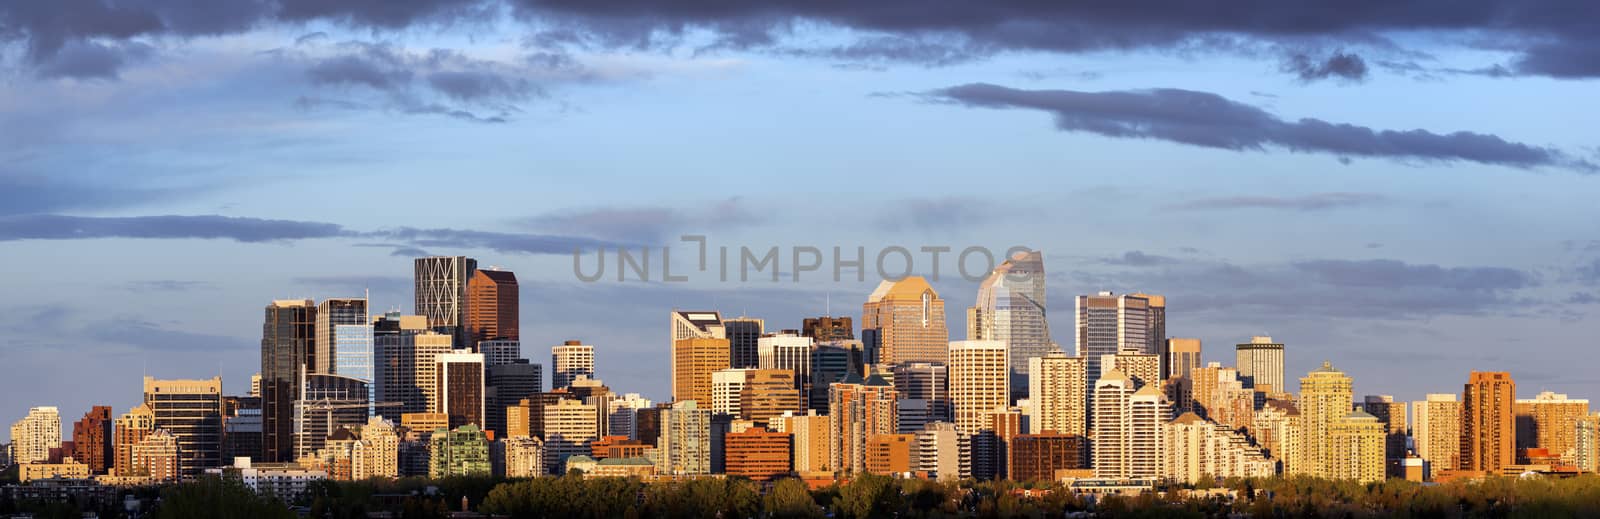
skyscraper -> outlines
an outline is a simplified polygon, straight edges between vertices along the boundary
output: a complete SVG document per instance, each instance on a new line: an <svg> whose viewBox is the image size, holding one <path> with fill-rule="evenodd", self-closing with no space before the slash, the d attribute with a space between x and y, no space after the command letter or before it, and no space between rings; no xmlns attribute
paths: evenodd
<svg viewBox="0 0 1600 519"><path fill-rule="evenodd" d="M901 400L917 400L925 402L928 412L927 420L931 422L948 422L952 421L948 366L938 363L914 362L896 365L894 369L893 384Z"/></svg>
<svg viewBox="0 0 1600 519"><path fill-rule="evenodd" d="M863 305L862 329L869 362L892 365L907 362L945 362L948 352L948 330L946 325L944 302L921 276L910 276L898 281L882 281Z"/></svg>
<svg viewBox="0 0 1600 519"><path fill-rule="evenodd" d="M1250 342L1236 345L1236 365L1239 375L1246 385L1261 393L1274 394L1285 392L1284 381L1284 344L1274 342L1270 336L1253 336Z"/></svg>
<svg viewBox="0 0 1600 519"><path fill-rule="evenodd" d="M120 476L133 476L138 474L133 463L133 449L137 445L155 430L155 415L148 405L142 404L136 406L116 420L113 432L114 456L114 474Z"/></svg>
<svg viewBox="0 0 1600 519"><path fill-rule="evenodd" d="M704 410L708 412L712 401L712 372L729 368L729 353L728 340L724 338L687 338L674 341L672 355L673 382L672 393L674 402L693 400L704 404Z"/></svg>
<svg viewBox="0 0 1600 519"><path fill-rule="evenodd" d="M670 408L662 410L660 417L660 433L655 445L658 474L681 475L699 475L711 473L711 452L713 448L711 438L711 410L699 408L695 400L674 402Z"/></svg>
<svg viewBox="0 0 1600 519"><path fill-rule="evenodd" d="M313 340L312 363L308 368L310 373L339 374L367 380L371 379L372 346L370 337L348 331L341 335L340 326L364 327L369 324L367 299L362 298L330 298L322 301L317 307ZM364 371L361 373L342 373L338 370L342 359L347 370ZM340 339L350 339L342 343Z"/></svg>
<svg viewBox="0 0 1600 519"><path fill-rule="evenodd" d="M1308 475L1326 478L1336 478L1342 469L1334 465L1336 459L1332 437L1332 428L1350 414L1353 404L1352 380L1346 374L1332 367L1330 362L1324 362L1322 366L1309 372L1307 376L1300 379L1300 399L1297 406L1303 418L1305 444L1302 455L1304 461L1300 464Z"/></svg>
<svg viewBox="0 0 1600 519"><path fill-rule="evenodd" d="M1147 329L1146 336L1149 343L1145 352L1159 355L1163 362L1169 355L1165 349L1166 345L1166 306L1165 296L1152 294L1136 293L1132 296L1146 299L1148 303L1147 318Z"/></svg>
<svg viewBox="0 0 1600 519"><path fill-rule="evenodd" d="M1572 399L1565 395L1543 390L1533 399L1517 399L1514 408L1516 427L1517 449L1541 448L1569 462L1575 458L1575 437L1579 420L1589 414L1589 403L1587 399Z"/></svg>
<svg viewBox="0 0 1600 519"><path fill-rule="evenodd" d="M463 349L436 356L436 390L438 407L430 411L448 414L450 427L455 428L470 424L481 427L486 423L485 398L485 376L483 355Z"/></svg>
<svg viewBox="0 0 1600 519"><path fill-rule="evenodd" d="M1236 428L1248 427L1254 420L1253 415L1256 403L1256 392L1243 384L1234 368L1222 367L1219 363L1213 362L1204 367L1191 370L1191 409L1199 415L1212 421Z"/></svg>
<svg viewBox="0 0 1600 519"><path fill-rule="evenodd" d="M1159 389L1164 386L1160 377L1160 355L1129 352L1125 352L1116 354L1103 356L1101 360L1101 367L1102 373L1113 369L1120 371L1134 381L1137 386L1154 385Z"/></svg>
<svg viewBox="0 0 1600 519"><path fill-rule="evenodd" d="M1162 358L1163 378L1168 399L1179 413L1192 411L1192 383L1190 376L1193 369L1202 367L1201 356L1202 344L1199 338L1171 338L1166 340L1166 355Z"/></svg>
<svg viewBox="0 0 1600 519"><path fill-rule="evenodd" d="M822 342L838 340L855 340L852 317L846 316L840 317L824 316L803 318L801 334L810 338L817 342Z"/></svg>
<svg viewBox="0 0 1600 519"><path fill-rule="evenodd" d="M506 437L506 408L517 405L521 400L541 391L542 387L542 365L530 363L527 359L517 359L518 362L503 364L490 364L485 367L486 386L485 391L487 429L495 432L498 438Z"/></svg>
<svg viewBox="0 0 1600 519"><path fill-rule="evenodd" d="M721 414L739 415L741 407L740 398L747 379L746 372L754 368L731 368L712 372L712 398L710 408L712 412Z"/></svg>
<svg viewBox="0 0 1600 519"><path fill-rule="evenodd" d="M864 472L869 440L872 436L896 433L898 428L897 395L892 385L876 375L863 379L858 375L852 374L830 387L829 421L830 425L830 466L835 472L850 473Z"/></svg>
<svg viewBox="0 0 1600 519"><path fill-rule="evenodd" d="M756 367L763 369L779 369L793 372L797 383L796 389L804 389L804 382L810 382L813 374L813 351L815 346L812 338L791 333L767 334L757 339L757 358Z"/></svg>
<svg viewBox="0 0 1600 519"><path fill-rule="evenodd" d="M1154 384L1135 389L1135 382L1115 369L1103 375L1096 383L1094 395L1094 423L1095 439L1092 447L1093 465L1096 477L1109 478L1153 478L1164 474L1164 438L1161 432L1168 413L1159 391Z"/></svg>
<svg viewBox="0 0 1600 519"><path fill-rule="evenodd" d="M785 412L799 412L805 409L804 401L795 381L795 374L788 370L753 369L744 372L746 379L741 389L739 419L752 421L759 425L770 427L770 422L779 417Z"/></svg>
<svg viewBox="0 0 1600 519"><path fill-rule="evenodd" d="M1407 438L1408 424L1405 402L1395 402L1391 395L1366 395L1359 407L1366 413L1374 417L1383 427L1384 434L1385 460L1402 460L1408 456Z"/></svg>
<svg viewBox="0 0 1600 519"><path fill-rule="evenodd" d="M304 376L315 364L315 348L317 309L312 300L275 300L266 307L261 346L261 389L263 432L261 462L290 462L294 454L294 403L301 398L301 382Z"/></svg>
<svg viewBox="0 0 1600 519"><path fill-rule="evenodd" d="M954 422L963 433L973 434L986 426L988 414L997 408L1004 409L1010 404L1010 371L1009 352L1005 342L970 340L950 342L948 351L950 380L949 385Z"/></svg>
<svg viewBox="0 0 1600 519"><path fill-rule="evenodd" d="M427 318L429 327L441 333L452 336L454 343L462 347L469 347L474 344L466 328L469 311L468 291L470 280L477 268L476 260L463 256L418 258L414 260L414 313Z"/></svg>
<svg viewBox="0 0 1600 519"><path fill-rule="evenodd" d="M325 447L327 439L342 427L358 428L367 422L370 406L366 399L371 391L366 381L351 377L329 374L312 373L303 375L301 383L301 397L295 401L294 459L310 456Z"/></svg>
<svg viewBox="0 0 1600 519"><path fill-rule="evenodd" d="M428 329L426 318L421 316L407 316L395 312L375 317L373 323L375 354L374 372L377 402L396 403L400 406L378 407L375 412L392 422L399 419L402 414L427 412L429 405L428 394L432 392L432 360L437 354L450 352L454 344L450 336L435 333ZM426 382L417 378L424 372L430 377Z"/></svg>
<svg viewBox="0 0 1600 519"><path fill-rule="evenodd" d="M153 411L155 428L167 430L176 438L179 449L179 471L186 477L198 476L204 469L222 466L221 454L223 427L221 377L202 380L159 380L146 376L144 380L144 403ZM293 420L291 415L282 418ZM283 454L293 454L292 449Z"/></svg>
<svg viewBox="0 0 1600 519"><path fill-rule="evenodd" d="M1361 410L1356 410L1329 424L1329 437L1324 441L1329 444L1328 479L1353 480L1365 483L1380 482L1385 479L1385 431L1386 427L1379 419Z"/></svg>
<svg viewBox="0 0 1600 519"><path fill-rule="evenodd" d="M595 374L595 366L594 347L577 340L567 340L561 345L552 347L552 390L567 387L580 376L593 378Z"/></svg>
<svg viewBox="0 0 1600 519"><path fill-rule="evenodd" d="M482 341L499 340L520 341L520 326L519 285L514 272L499 270L474 270L467 285L466 328L471 341L462 346L475 345Z"/></svg>
<svg viewBox="0 0 1600 519"><path fill-rule="evenodd" d="M1076 297L1076 355L1084 357L1087 361L1088 387L1092 389L1103 371L1101 364L1103 356L1125 352L1154 354L1159 353L1150 347L1150 301L1142 297L1127 295L1115 295L1110 292L1101 292L1096 295L1085 295Z"/></svg>
<svg viewBox="0 0 1600 519"><path fill-rule="evenodd" d="M1041 253L1037 251L1022 251L1013 255L996 268L980 285L976 304L968 309L968 338L975 340L996 340L1007 345L1010 362L1011 389L1020 393L1029 387L1027 382L1029 359L1039 357L1057 349L1051 340L1046 315L1046 279Z"/></svg>
<svg viewBox="0 0 1600 519"><path fill-rule="evenodd" d="M968 435L960 433L954 423L944 422L933 422L927 424L923 430L916 432L917 444L917 465L916 470L927 473L929 479L941 481L954 481L971 477L971 447Z"/></svg>
<svg viewBox="0 0 1600 519"><path fill-rule="evenodd" d="M108 406L93 406L81 419L74 423L72 436L73 451L71 455L79 462L88 465L91 474L105 474L114 461L112 408Z"/></svg>
<svg viewBox="0 0 1600 519"><path fill-rule="evenodd" d="M598 412L596 406L571 399L562 399L543 406L544 465L547 471L556 474L564 473L566 459L572 456L590 454L590 444L601 437L598 421Z"/></svg>
<svg viewBox="0 0 1600 519"><path fill-rule="evenodd" d="M1416 454L1428 462L1434 473L1444 470L1456 470L1460 465L1462 431L1461 427L1462 413L1461 403L1454 393L1427 394L1424 400L1412 402L1412 436L1414 440Z"/></svg>
<svg viewBox="0 0 1600 519"><path fill-rule="evenodd" d="M1086 362L1082 357L1071 357L1059 352L1052 352L1047 355L1029 360L1030 434L1040 434L1048 431L1082 438L1086 436L1088 396L1086 390Z"/></svg>
<svg viewBox="0 0 1600 519"><path fill-rule="evenodd" d="M502 365L528 362L521 356L521 346L519 340L505 339L496 339L477 342L477 351L484 355L486 366Z"/></svg>
<svg viewBox="0 0 1600 519"><path fill-rule="evenodd" d="M1514 463L1515 443L1514 411L1515 397L1515 383L1508 372L1484 372L1472 371L1464 387L1462 401L1462 445L1461 466L1463 470L1497 473L1506 466Z"/></svg>
<svg viewBox="0 0 1600 519"><path fill-rule="evenodd" d="M814 408L804 413L787 413L781 418L774 420L774 424L782 423L781 427L774 427L774 430L781 430L793 436L793 454L794 470L800 474L815 473L831 473L832 450L831 431L833 426L829 416L819 415Z"/></svg>
<svg viewBox="0 0 1600 519"><path fill-rule="evenodd" d="M764 334L764 321L758 318L746 317L737 317L723 320L726 336L730 343L730 362L732 368L755 368L757 361L757 342Z"/></svg>
<svg viewBox="0 0 1600 519"><path fill-rule="evenodd" d="M50 456L50 450L60 448L62 441L61 421L58 408L50 406L31 407L27 416L12 424L11 435L12 462L18 464L45 462Z"/></svg>

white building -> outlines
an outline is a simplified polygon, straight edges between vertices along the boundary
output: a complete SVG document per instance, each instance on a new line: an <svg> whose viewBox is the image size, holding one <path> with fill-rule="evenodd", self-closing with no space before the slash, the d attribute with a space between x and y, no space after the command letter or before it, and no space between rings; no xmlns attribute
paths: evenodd
<svg viewBox="0 0 1600 519"><path fill-rule="evenodd" d="M1083 357L1071 357L1059 352L1052 352L1043 357L1029 359L1030 434L1037 434L1047 431L1083 437L1086 433L1086 409L1088 405L1087 384L1087 362Z"/></svg>
<svg viewBox="0 0 1600 519"><path fill-rule="evenodd" d="M17 464L38 463L47 460L51 449L60 447L62 440L61 421L58 408L51 406L32 407L26 416L13 424L10 431L11 436L12 462Z"/></svg>
<svg viewBox="0 0 1600 519"><path fill-rule="evenodd" d="M563 399L554 404L544 406L544 429L545 435L543 464L546 470L558 471L565 469L565 459L574 455L590 455L590 443L599 438L596 406L569 399Z"/></svg>
<svg viewBox="0 0 1600 519"><path fill-rule="evenodd" d="M327 479L327 472L320 470L309 470L292 463L267 463L253 464L249 457L235 457L233 466L205 469L207 474L236 479L259 494L277 497L278 499L291 502L306 492L310 483Z"/></svg>
<svg viewBox="0 0 1600 519"><path fill-rule="evenodd" d="M1193 413L1186 413L1166 424L1164 429L1165 453L1165 476L1177 482L1193 484L1206 475L1218 480L1233 477L1272 477L1277 471L1276 462L1269 458L1243 435L1227 426L1206 420Z"/></svg>
<svg viewBox="0 0 1600 519"><path fill-rule="evenodd" d="M963 433L971 434L988 427L988 414L997 408L1004 409L1010 405L1009 380L1009 358L1006 344L999 341L950 341L949 352L950 396L955 423Z"/></svg>
<svg viewBox="0 0 1600 519"><path fill-rule="evenodd" d="M1144 478L1159 477L1166 472L1163 465L1164 443L1161 426L1166 422L1167 411L1161 393L1155 384L1150 384L1136 390L1133 381L1119 371L1112 370L1101 377L1095 386L1093 460L1096 478Z"/></svg>
<svg viewBox="0 0 1600 519"><path fill-rule="evenodd" d="M711 409L713 413L726 414L738 416L741 410L741 394L744 389L748 374L752 369L743 369L736 368L719 370L712 373L712 396Z"/></svg>
<svg viewBox="0 0 1600 519"><path fill-rule="evenodd" d="M934 422L927 424L923 430L916 432L916 470L926 472L929 478L945 481L954 481L970 477L972 453L968 435L962 434L952 422Z"/></svg>
<svg viewBox="0 0 1600 519"><path fill-rule="evenodd" d="M581 376L595 378L595 369L594 346L582 344L581 341L569 340L563 344L552 347L552 389L558 389L569 386L571 382Z"/></svg>

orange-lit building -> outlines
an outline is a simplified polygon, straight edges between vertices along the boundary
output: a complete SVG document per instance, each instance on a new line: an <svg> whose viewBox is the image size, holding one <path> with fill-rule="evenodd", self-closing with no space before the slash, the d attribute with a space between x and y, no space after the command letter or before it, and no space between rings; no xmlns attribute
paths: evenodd
<svg viewBox="0 0 1600 519"><path fill-rule="evenodd" d="M105 474L114 461L112 408L108 406L94 406L82 418L73 424L73 448L72 457L89 467L91 474Z"/></svg>
<svg viewBox="0 0 1600 519"><path fill-rule="evenodd" d="M1083 469L1088 468L1081 461L1084 457L1084 440L1081 436L1060 434L1048 431L1040 434L1024 434L1013 437L1008 443L1008 466L1010 479L1017 481L1055 481L1057 470Z"/></svg>
<svg viewBox="0 0 1600 519"><path fill-rule="evenodd" d="M789 433L771 431L763 427L753 427L743 431L727 434L725 438L725 471L728 476L744 477L757 481L769 481L791 473L792 437Z"/></svg>
<svg viewBox="0 0 1600 519"><path fill-rule="evenodd" d="M801 412L804 408L795 371L787 369L753 369L745 372L745 380L740 397L740 418L768 426L770 420L782 416L785 411Z"/></svg>
<svg viewBox="0 0 1600 519"><path fill-rule="evenodd" d="M879 434L870 438L867 443L867 455L865 464L866 472L874 474L887 475L909 473L914 469L913 462L916 442L914 434Z"/></svg>
<svg viewBox="0 0 1600 519"><path fill-rule="evenodd" d="M674 402L694 401L705 409L711 409L713 395L712 372L729 369L731 360L730 341L724 338L688 338L674 341L672 351L672 394Z"/></svg>
<svg viewBox="0 0 1600 519"><path fill-rule="evenodd" d="M1462 402L1462 445L1461 468L1467 471L1498 473L1505 467L1515 463L1515 428L1514 423L1515 383L1508 372L1484 372L1472 371L1464 387Z"/></svg>
<svg viewBox="0 0 1600 519"><path fill-rule="evenodd" d="M475 270L468 283L466 325L473 344L456 346L462 348L469 347L481 341L494 340L520 340L519 307L519 285L513 272L498 270Z"/></svg>
<svg viewBox="0 0 1600 519"><path fill-rule="evenodd" d="M596 441L591 444L592 457L596 459L619 458L633 458L645 456L645 450L652 446L640 440L632 440L626 436L608 435Z"/></svg>
<svg viewBox="0 0 1600 519"><path fill-rule="evenodd" d="M889 365L907 362L947 362L949 341L944 302L922 276L910 276L898 281L882 281L863 306L863 341L869 343L868 351L876 350L877 358L867 361Z"/></svg>

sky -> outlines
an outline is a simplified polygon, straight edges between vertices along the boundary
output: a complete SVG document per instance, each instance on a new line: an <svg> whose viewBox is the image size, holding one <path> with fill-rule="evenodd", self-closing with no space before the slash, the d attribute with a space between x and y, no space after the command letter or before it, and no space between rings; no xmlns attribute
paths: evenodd
<svg viewBox="0 0 1600 519"><path fill-rule="evenodd" d="M669 310L708 310L765 318L768 329L797 328L804 316L854 315L877 280L793 269L796 248L867 250L868 259L894 245L914 252L913 271L933 275L924 247L1043 250L1053 339L1071 348L1073 296L1106 290L1166 294L1170 335L1202 338L1205 360L1232 363L1232 345L1266 333L1284 344L1291 379L1329 360L1354 378L1355 392L1415 400L1430 392L1459 392L1470 370L1509 370L1525 398L1546 390L1600 398L1600 379L1584 366L1600 332L1600 242L1599 173L1600 30L1586 2L1435 1L1403 2L788 2L499 0L75 0L0 4L0 323L0 417L21 418L30 406L57 405L68 423L98 404L122 413L140 401L141 378L223 378L228 393L243 393L258 366L263 309L272 299L371 296L373 308L411 311L411 257L461 254L516 273L521 282L524 356L547 363L549 346L574 338L596 346L598 376L614 389L666 400ZM682 235L704 236L710 251L780 248L778 266L738 281L693 270L698 246ZM933 285L945 300L953 340L977 289L945 263ZM651 249L651 280L615 279L617 247ZM573 263L589 268L602 247L612 265L601 281L581 282ZM672 271L688 281L662 281L661 250L670 248Z"/></svg>

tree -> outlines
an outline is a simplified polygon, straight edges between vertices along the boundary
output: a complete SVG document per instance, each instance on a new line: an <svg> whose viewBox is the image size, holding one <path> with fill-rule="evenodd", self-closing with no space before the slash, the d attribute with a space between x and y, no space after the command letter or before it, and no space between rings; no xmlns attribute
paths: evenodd
<svg viewBox="0 0 1600 519"><path fill-rule="evenodd" d="M764 499L763 507L769 516L778 519L812 519L824 517L813 498L806 483L798 479L787 478L779 481Z"/></svg>
<svg viewBox="0 0 1600 519"><path fill-rule="evenodd" d="M197 517L225 517L247 519L292 519L296 517L285 504L275 499L259 495L239 481L212 476L205 476L195 481L169 487L163 490L157 510L157 517L163 519L181 519Z"/></svg>

